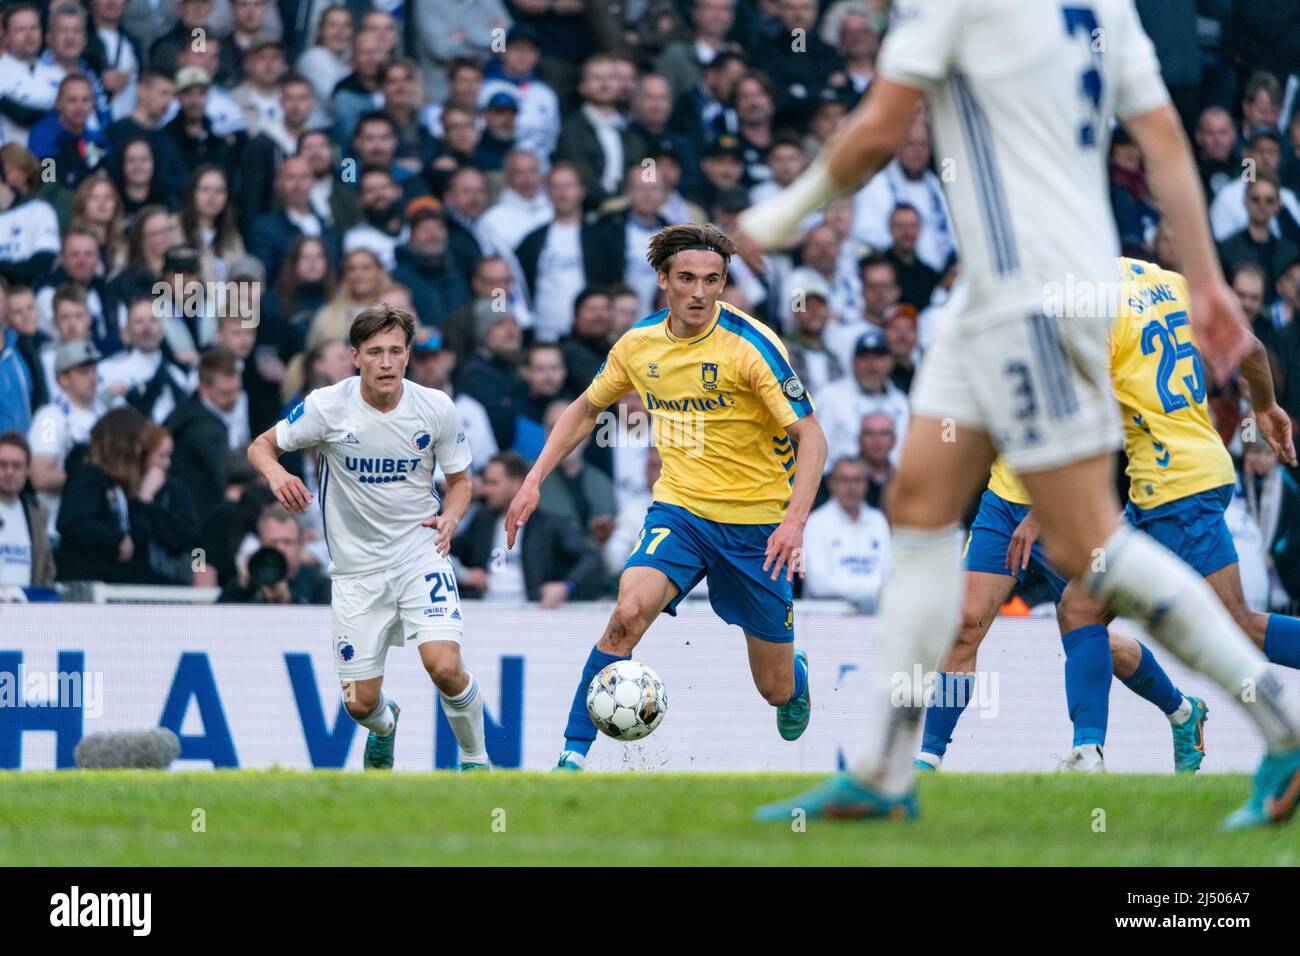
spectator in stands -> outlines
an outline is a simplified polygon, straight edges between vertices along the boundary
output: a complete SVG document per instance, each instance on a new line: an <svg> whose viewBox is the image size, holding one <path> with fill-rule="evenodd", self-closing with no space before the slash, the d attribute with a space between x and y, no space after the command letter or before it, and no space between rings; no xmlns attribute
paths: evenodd
<svg viewBox="0 0 1300 956"><path fill-rule="evenodd" d="M827 481L831 499L813 511L805 527L803 557L804 595L813 598L842 598L852 602L866 613L874 613L881 588L889 572L890 530L883 514L864 502L868 476L863 462L855 457L842 457L833 464Z"/></svg>
<svg viewBox="0 0 1300 956"><path fill-rule="evenodd" d="M421 121L422 95L418 65L413 60L402 58L386 64L381 75L381 92L384 100L383 113L391 120L397 138L393 172L399 183L418 176L425 164L432 158L435 148L433 138Z"/></svg>
<svg viewBox="0 0 1300 956"><path fill-rule="evenodd" d="M894 362L894 367L889 380L903 392L909 392L919 364L921 355L918 343L916 310L909 304L899 304L891 310L884 326L884 336Z"/></svg>
<svg viewBox="0 0 1300 956"><path fill-rule="evenodd" d="M1246 198L1249 183L1265 177L1273 177L1275 181L1280 171L1281 159L1281 134L1274 128L1262 128L1250 131L1242 151L1243 166L1242 174L1227 182L1217 193L1209 209L1211 228L1216 241L1223 242L1248 226L1249 220ZM1279 235L1282 229L1274 217L1283 212L1294 222L1300 221L1300 202L1291 190L1283 188L1279 194L1280 205L1273 209L1269 228Z"/></svg>
<svg viewBox="0 0 1300 956"><path fill-rule="evenodd" d="M28 430L33 410L32 405L33 380L31 371L19 348L19 333L6 325L0 332L0 430L7 431L14 430L24 434Z"/></svg>
<svg viewBox="0 0 1300 956"><path fill-rule="evenodd" d="M505 156L505 185L494 204L482 215L482 225L511 249L517 250L525 236L551 222L555 215L555 209L543 185L540 161L535 153L516 147Z"/></svg>
<svg viewBox="0 0 1300 956"><path fill-rule="evenodd" d="M572 323L574 301L583 288L622 279L623 262L611 255L604 227L584 222L582 215L584 192L579 172L570 162L555 163L547 178L548 196L554 210L554 219L527 234L517 246L517 256L534 308L536 337L543 341L555 341L567 333Z"/></svg>
<svg viewBox="0 0 1300 956"><path fill-rule="evenodd" d="M750 202L757 203L776 194L790 186L807 165L807 157L797 136L789 133L780 133L773 136L763 154L762 167L770 172L770 177L756 183L750 190ZM798 226L798 234L806 240L808 232L823 220L819 210L805 217Z"/></svg>
<svg viewBox="0 0 1300 956"><path fill-rule="evenodd" d="M893 475L895 469L892 460L897 441L893 416L884 412L878 412L862 416L858 439L859 456L864 465L867 481L865 500L871 508L882 509L884 490Z"/></svg>
<svg viewBox="0 0 1300 956"><path fill-rule="evenodd" d="M364 30L356 34L352 43L351 62L352 71L335 85L329 97L330 110L334 118L334 141L343 144L351 141L360 116L382 107L381 71L387 58L381 37L377 32Z"/></svg>
<svg viewBox="0 0 1300 956"><path fill-rule="evenodd" d="M160 207L165 211L171 207L172 201L156 159L155 149L148 138L139 137L126 140L121 150L110 156L109 172L123 206L123 227L129 229L143 209L152 206ZM126 253L127 260L123 268L130 268L130 246L128 238Z"/></svg>
<svg viewBox="0 0 1300 956"><path fill-rule="evenodd" d="M884 254L874 253L860 260L859 273L862 291L863 310L861 314L841 316L839 321L830 324L824 333L828 347L834 351L846 368L851 366L855 347L861 335L872 330L882 332L888 317L899 301L901 291L894 265Z"/></svg>
<svg viewBox="0 0 1300 956"><path fill-rule="evenodd" d="M306 348L306 340L312 319L333 295L335 279L325 244L318 238L300 236L290 245L278 284L261 300L261 320L257 332L257 346L275 348L281 361L287 363Z"/></svg>
<svg viewBox="0 0 1300 956"><path fill-rule="evenodd" d="M163 347L164 339L161 321L155 312L153 298L138 298L131 302L127 311L126 348L100 363L98 367L101 394L107 402L127 401L155 423L161 424L181 402L188 398L196 385L193 373L175 361Z"/></svg>
<svg viewBox="0 0 1300 956"><path fill-rule="evenodd" d="M555 150L560 132L561 118L558 98L553 88L538 76L537 67L541 57L540 35L528 24L516 23L508 31L504 50L493 60L488 61L482 85L482 101L489 102L496 93L505 92L517 102L518 113L515 123L515 140L517 148L532 154L544 163Z"/></svg>
<svg viewBox="0 0 1300 956"><path fill-rule="evenodd" d="M85 292L85 306L91 318L91 336L102 353L110 355L123 348L119 333L121 308L118 298L111 285L103 276L101 243L97 235L91 228L73 226L63 234L59 258L53 270L38 281L35 287L36 303L43 326L53 327L55 291L70 282L78 286Z"/></svg>
<svg viewBox="0 0 1300 956"><path fill-rule="evenodd" d="M920 260L917 254L917 243L921 229L921 218L916 208L906 203L899 203L891 213L889 220L889 231L891 243L884 255L893 264L900 291L899 301L913 307L918 313L929 305L935 289L943 279L943 275Z"/></svg>
<svg viewBox="0 0 1300 956"><path fill-rule="evenodd" d="M28 385L24 386L18 366L10 364L6 375L6 361L0 358L0 405L7 393L11 396L22 394L28 396L25 407L13 397L14 408L26 407L34 412L50 400L50 392L41 357L42 351L52 337L39 329L35 300L30 288L22 285L10 287L0 278L0 353L13 352L20 366L26 368ZM8 332L14 333L10 342Z"/></svg>
<svg viewBox="0 0 1300 956"><path fill-rule="evenodd" d="M390 294L395 287L376 254L368 249L357 249L343 257L342 280L331 299L315 316L311 324L306 343L310 347L325 341L345 341L353 320L366 306L383 301L390 301Z"/></svg>
<svg viewBox="0 0 1300 956"><path fill-rule="evenodd" d="M439 118L443 131L442 138L434 143L436 155L425 170L425 178L431 191L439 197L445 197L452 176L462 168L475 168L478 144L481 133L481 122L477 108L455 106L448 104L442 111Z"/></svg>
<svg viewBox="0 0 1300 956"><path fill-rule="evenodd" d="M1262 128L1276 128L1279 124L1282 96L1282 87L1276 76L1265 70L1258 70L1249 76L1242 88L1240 107L1242 119L1242 139L1248 139L1251 133Z"/></svg>
<svg viewBox="0 0 1300 956"><path fill-rule="evenodd" d="M653 500L653 488L662 473L662 460L657 447L647 444L644 450L640 480L633 486L616 486L617 504L614 529L602 547L605 569L617 575L634 549L644 525L645 514ZM616 451L626 449L627 445L620 445Z"/></svg>
<svg viewBox="0 0 1300 956"><path fill-rule="evenodd" d="M109 150L109 141L103 129L90 124L94 107L93 93L90 80L80 73L68 73L59 85L54 108L43 116L32 128L29 140L29 147L38 160L52 160L56 183L66 189L76 189L84 179L105 164Z"/></svg>
<svg viewBox="0 0 1300 956"><path fill-rule="evenodd" d="M21 0L6 7L0 19L4 37L4 53L0 58L0 96L5 102L5 109L0 112L0 142L26 146L31 128L53 106L57 87L63 76L54 64L41 60L42 37L41 26L42 9L35 4Z"/></svg>
<svg viewBox="0 0 1300 956"><path fill-rule="evenodd" d="M395 251L399 243L405 241L409 234L403 215L402 190L395 180L390 169L378 166L364 167L360 177L359 192L363 222L351 228L343 237L343 250L345 254L357 249L367 249L375 253L386 271L391 272L396 266Z"/></svg>
<svg viewBox="0 0 1300 956"><path fill-rule="evenodd" d="M614 530L616 509L613 481L606 473L590 465L584 456L588 440L584 439L543 482L540 491L540 507L554 515L573 522L589 536L598 548L603 546ZM545 435L548 436L569 403L564 400L556 400L548 406L545 413Z"/></svg>
<svg viewBox="0 0 1300 956"><path fill-rule="evenodd" d="M754 53L754 60L763 66L776 90L776 115L781 122L796 124L806 120L812 111L822 89L828 87L837 88L845 85L844 63L835 47L828 44L815 32L818 15L818 0L778 0L776 11L782 27L775 35L760 42Z"/></svg>
<svg viewBox="0 0 1300 956"><path fill-rule="evenodd" d="M736 53L721 50L703 69L701 82L675 98L669 129L703 148L725 135L735 136L739 130L739 121L733 105L736 85L749 68L744 57Z"/></svg>
<svg viewBox="0 0 1300 956"><path fill-rule="evenodd" d="M443 121L444 112L449 109L457 109L470 119L472 124L477 122L478 105L484 81L484 66L473 58L456 58L448 66L450 89L449 97L443 102L434 100L427 105L422 114L422 121L436 141L445 139L446 131Z"/></svg>
<svg viewBox="0 0 1300 956"><path fill-rule="evenodd" d="M73 445L88 443L93 426L108 410L98 396L97 364L102 357L92 343L84 340L59 346L54 365L60 393L58 398L35 411L28 434L31 451L30 474L32 484L50 518L49 526L54 535L61 494L67 481L65 466Z"/></svg>
<svg viewBox="0 0 1300 956"><path fill-rule="evenodd" d="M884 335L874 328L861 334L853 348L852 374L828 385L817 399L819 411L830 449L829 459L858 454L860 428L863 417L874 412L885 412L893 420L899 448L904 440L909 414L907 396L890 381L894 360ZM896 467L898 452L897 448L890 459Z"/></svg>
<svg viewBox="0 0 1300 956"><path fill-rule="evenodd" d="M128 141L142 137L148 140L156 153L163 147L171 144L171 140L161 135L168 114L176 93L174 76L149 67L142 72L136 85L136 94L133 107L128 114L114 120L107 129L112 153L120 153ZM179 154L174 154L169 158L179 161Z"/></svg>
<svg viewBox="0 0 1300 956"><path fill-rule="evenodd" d="M509 312L498 310L490 299L477 299L471 307L474 316L478 347L460 371L456 379L458 390L476 399L486 409L498 447L505 449L512 448L515 439L522 386L517 374L522 343L522 334L517 322Z"/></svg>
<svg viewBox="0 0 1300 956"><path fill-rule="evenodd" d="M1196 160L1206 199L1207 205L1213 201L1221 189L1241 173L1241 166L1236 150L1237 133L1230 114L1222 106L1210 105L1201 112L1194 134Z"/></svg>
<svg viewBox="0 0 1300 956"><path fill-rule="evenodd" d="M362 220L355 188L343 183L340 177L341 167L335 160L329 133L323 130L314 129L304 132L298 139L297 156L307 161L311 177L308 198L309 205L323 224L333 229L336 234L344 231Z"/></svg>
<svg viewBox="0 0 1300 956"><path fill-rule="evenodd" d="M826 386L844 375L844 368L835 354L826 347L822 336L830 317L828 301L830 293L824 281L811 274L794 286L791 298L788 302L792 331L785 339L791 367L816 402ZM795 270L794 276L808 270Z"/></svg>
<svg viewBox="0 0 1300 956"><path fill-rule="evenodd" d="M1274 329L1279 330L1291 324L1294 320L1300 307L1300 258L1296 258L1286 264L1276 278L1274 285L1275 298L1267 312L1267 318Z"/></svg>
<svg viewBox="0 0 1300 956"><path fill-rule="evenodd" d="M424 83L432 100L441 101L447 97L449 89L448 68L454 59L464 57L484 61L496 48L493 38L512 25L512 17L501 0L426 0L419 5L415 24L418 35L416 52L424 73Z"/></svg>
<svg viewBox="0 0 1300 956"><path fill-rule="evenodd" d="M175 219L164 205L150 205L140 209L132 222L128 235L128 260L125 270L111 283L118 300L126 302L144 296L154 296L154 286L163 278L167 251L177 244L179 233Z"/></svg>
<svg viewBox="0 0 1300 956"><path fill-rule="evenodd" d="M863 95L876 74L876 61L880 46L881 34L877 13L864 0L839 0L828 9L821 22L820 33L823 40L829 45L836 47L842 58L847 81L841 92L856 98Z"/></svg>
<svg viewBox="0 0 1300 956"><path fill-rule="evenodd" d="M212 165L227 169L235 169L235 138L233 134L219 132L207 111L212 77L200 67L186 66L176 74L177 97L180 107L174 118L168 123L165 132L172 140L180 159L186 180L201 166Z"/></svg>
<svg viewBox="0 0 1300 956"><path fill-rule="evenodd" d="M1276 281L1283 272L1300 254L1300 247L1286 237L1273 234L1271 224L1279 209L1281 192L1276 176L1261 173L1255 181L1247 185L1245 196L1247 213L1246 227L1220 243L1218 251L1225 272L1231 272L1243 262L1253 262L1264 271L1264 285L1266 304L1276 297Z"/></svg>
<svg viewBox="0 0 1300 956"><path fill-rule="evenodd" d="M450 314L471 301L471 293L460 269L452 259L449 249L448 231L440 203L433 196L420 196L408 203L404 219L410 234L406 242L395 249L396 267L393 274L396 281L410 289L418 318L423 325L442 328Z"/></svg>
<svg viewBox="0 0 1300 956"><path fill-rule="evenodd" d="M1300 521L1300 487L1285 467L1280 464L1269 445L1262 441L1243 443L1244 453L1239 480L1247 513L1259 531L1268 565L1289 598L1294 601L1300 593L1300 539L1293 533Z"/></svg>
<svg viewBox="0 0 1300 956"><path fill-rule="evenodd" d="M130 515L137 567L134 576L141 583L189 586L192 582L193 550L199 543L198 519L190 492L185 483L169 473L174 447L173 439L165 428L151 423L145 426L140 439L143 458L143 471L139 486L130 503Z"/></svg>
<svg viewBox="0 0 1300 956"><path fill-rule="evenodd" d="M574 319L570 333L560 341L568 374L565 391L574 395L585 390L594 378L607 356L612 343L613 312L608 292L601 288L586 288L577 296L574 306Z"/></svg>
<svg viewBox="0 0 1300 956"><path fill-rule="evenodd" d="M544 427L547 410L555 401L564 399L568 396L564 390L567 374L563 353L557 343L534 342L527 350L520 372L521 377L526 386L522 394L519 409L520 417L536 426L536 443L526 449L521 446L520 436L516 437L515 449L527 460L534 461L544 442Z"/></svg>
<svg viewBox="0 0 1300 956"><path fill-rule="evenodd" d="M227 452L236 446L231 440L231 434L247 433L247 422L240 422L236 415L242 384L235 356L225 349L217 348L205 352L198 363L198 391L179 405L166 420L165 427L174 436L175 446L172 467L173 474L191 490L199 522L205 520L222 500L226 485Z"/></svg>
<svg viewBox="0 0 1300 956"><path fill-rule="evenodd" d="M624 182L625 170L630 163L638 163L645 152L645 144L627 128L626 120L618 110L619 88L615 60L607 55L595 54L584 62L579 91L583 101L582 107L567 118L562 126L554 158L568 160L578 169L586 194L585 201L587 209L596 210L605 200L618 193Z"/></svg>
<svg viewBox="0 0 1300 956"><path fill-rule="evenodd" d="M155 306L161 319L166 343L175 359L185 367L192 368L197 362L199 352L213 341L216 327L216 304L202 287L201 262L198 252L193 246L177 245L169 249L164 257L161 281L166 287L160 285L151 291L157 298Z"/></svg>
<svg viewBox="0 0 1300 956"><path fill-rule="evenodd" d="M244 171L242 194L238 199L241 221L248 224L256 217L270 210L274 198L273 186L276 172L286 157L299 153L299 139L309 128L317 103L308 79L293 73L284 76L279 82L277 93L282 115L262 122L258 131L245 146L242 158Z"/></svg>
<svg viewBox="0 0 1300 956"><path fill-rule="evenodd" d="M229 50L239 78L246 79L252 70L248 61L256 56L259 41L270 39L280 42L281 30L272 26L269 15L272 5L266 0L226 0L229 4L233 22L229 37ZM287 52L282 46L281 59L285 58ZM250 121L250 129L256 124Z"/></svg>
<svg viewBox="0 0 1300 956"><path fill-rule="evenodd" d="M130 515L130 501L139 490L144 471L141 438L148 421L131 407L109 410L92 428L88 450L79 465L69 473L58 516L59 547L56 557L59 581L102 581L110 583L128 583L134 579L136 546Z"/></svg>
<svg viewBox="0 0 1300 956"><path fill-rule="evenodd" d="M60 244L59 224L54 209L46 202L15 189L7 177L8 164L0 162L0 234L10 237L0 248L0 278L11 284L31 285L51 269Z"/></svg>
<svg viewBox="0 0 1300 956"><path fill-rule="evenodd" d="M315 565L304 560L303 528L295 516L277 503L265 507L257 520L256 548L260 549L271 548L284 557L288 600L281 603L304 604L330 604L331 582ZM256 549L248 549L242 561L238 561L238 577L226 584L218 598L219 603L257 603L258 589L250 579L251 561Z"/></svg>
<svg viewBox="0 0 1300 956"><path fill-rule="evenodd" d="M279 40L264 35L256 38L244 56L242 72L243 80L230 92L242 111L247 137L255 137L267 126L282 123L284 116L279 84L286 72L285 51ZM264 4L266 0L253 0Z"/></svg>
<svg viewBox="0 0 1300 956"><path fill-rule="evenodd" d="M278 280L281 266L290 246L297 237L306 236L322 239L334 259L338 243L335 231L326 224L311 204L313 174L306 160L301 157L290 157L283 162L276 178L276 192L281 207L257 217L249 231L248 252L265 265L268 282L273 284Z"/></svg>
<svg viewBox="0 0 1300 956"><path fill-rule="evenodd" d="M411 378L420 385L441 390L453 398L470 449L472 461L471 468L475 473L479 473L498 449L486 411L480 402L466 394L458 393L453 384L453 379L457 358L454 352L446 348L439 330L432 328L420 330L412 344Z"/></svg>
<svg viewBox="0 0 1300 956"><path fill-rule="evenodd" d="M495 455L483 472L484 501L482 506L452 543L452 554L459 563L457 577L462 594L467 598L484 598L501 601L538 601L543 608L555 608L575 597L593 596L600 580L601 559L577 523L558 517L539 507L523 527L513 549L505 548L504 512L526 477L528 466L517 453L506 451Z"/></svg>
<svg viewBox="0 0 1300 956"><path fill-rule="evenodd" d="M397 163L399 141L397 127L392 118L384 112L376 110L362 115L358 120L350 145L354 171L375 168L386 170L398 181L403 183L404 192L411 197L423 189L421 181ZM356 184L361 186L359 177Z"/></svg>
<svg viewBox="0 0 1300 956"><path fill-rule="evenodd" d="M54 338L45 344L40 355L45 380L51 402L61 397L56 370L57 356L60 348L67 344L91 343L91 318L86 305L85 288L73 283L65 283L54 293Z"/></svg>
<svg viewBox="0 0 1300 956"><path fill-rule="evenodd" d="M100 78L101 83L109 97L109 112L114 120L129 115L136 100L142 49L137 38L123 28L122 22L127 0L90 0L90 27L83 57Z"/></svg>
<svg viewBox="0 0 1300 956"><path fill-rule="evenodd" d="M888 228L891 212L901 202L905 202L917 210L922 220L916 247L916 256L935 271L945 272L956 251L950 216L939 177L929 169L932 157L930 132L924 120L918 118L892 161L854 196L853 234L862 242L878 250L887 249L892 243Z"/></svg>
<svg viewBox="0 0 1300 956"><path fill-rule="evenodd" d="M106 173L101 171L87 178L75 192L72 205L71 230L87 229L95 235L100 253L100 266L105 276L115 274L125 266L127 251L124 229L124 210L116 189Z"/></svg>
<svg viewBox="0 0 1300 956"><path fill-rule="evenodd" d="M475 153L475 167L490 174L494 184L500 180L507 154L515 147L515 127L518 111L518 101L509 93L497 92L485 103L481 113L484 123Z"/></svg>
<svg viewBox="0 0 1300 956"><path fill-rule="evenodd" d="M47 531L49 517L35 498L25 494L31 457L26 440L19 431L8 430L0 434L0 588L50 588L55 584L56 568Z"/></svg>
<svg viewBox="0 0 1300 956"><path fill-rule="evenodd" d="M316 28L313 44L302 52L296 63L296 71L312 83L316 100L323 104L329 103L336 86L352 72L348 57L353 37L353 25L351 11L344 4L335 4L326 7L321 13Z"/></svg>
<svg viewBox="0 0 1300 956"><path fill-rule="evenodd" d="M191 49L195 30L201 30L206 34L205 39L210 41L216 34L207 28L213 12L213 0L178 0L179 19L169 32L155 41L150 48L148 59L151 67L176 75L182 64L182 52ZM230 48L222 48L213 80L223 85L230 85L237 77L237 68Z"/></svg>
<svg viewBox="0 0 1300 956"><path fill-rule="evenodd" d="M688 37L670 42L654 62L654 74L661 76L670 84L671 94L674 98L695 88L702 80L704 67L723 51L743 53L739 45L727 39L735 22L735 0L696 0L691 9L692 34Z"/></svg>
<svg viewBox="0 0 1300 956"><path fill-rule="evenodd" d="M199 253L201 266L200 273L204 282L223 282L227 280L232 260L245 254L245 247L237 227L226 172L218 167L206 165L195 169L183 199L178 217L182 243L194 247Z"/></svg>

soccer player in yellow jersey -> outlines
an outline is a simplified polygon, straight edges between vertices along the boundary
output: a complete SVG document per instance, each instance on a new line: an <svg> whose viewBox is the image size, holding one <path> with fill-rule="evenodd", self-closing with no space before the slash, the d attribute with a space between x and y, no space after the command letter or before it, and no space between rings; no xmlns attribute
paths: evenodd
<svg viewBox="0 0 1300 956"><path fill-rule="evenodd" d="M604 666L627 658L660 611L670 614L699 581L707 576L710 603L723 621L742 627L758 692L777 709L777 727L783 739L798 739L810 718L807 657L794 645L792 586L804 529L822 472L828 447L809 395L791 368L782 340L760 323L720 299L735 246L716 226L691 224L666 227L652 238L647 255L669 306L635 324L614 345L589 388L560 417L504 520L508 547L537 506L541 482L591 432L601 411L634 389L653 418L662 467L638 542L622 573L616 607L586 663L573 700L558 769L581 770L597 731L584 706L589 683Z"/></svg>
<svg viewBox="0 0 1300 956"><path fill-rule="evenodd" d="M1207 412L1205 372L1188 324L1186 285L1182 275L1139 260L1119 259L1123 299L1110 336L1110 376L1123 413L1130 485L1126 519L1174 552L1205 577L1236 622L1273 663L1300 667L1300 623L1293 618L1250 612L1243 597L1235 550L1224 516L1236 480L1232 462ZM1110 616L1075 583L1067 584L1047 563L1039 545L1028 491L1002 459L997 460L968 539L965 557L967 576L961 631L942 668L942 699L928 709L917 769L937 769L968 699L977 651L997 611L1027 567L1033 562L1051 584L1066 653L1066 697L1075 732L1073 749L1064 769L1101 770L1112 670L1130 688L1163 710L1173 726L1176 771L1195 772L1204 757L1203 726L1208 710L1202 700L1180 693L1145 646L1130 638L1106 633ZM1257 341L1240 366L1251 396L1257 430L1284 462L1295 463L1289 418L1276 404L1265 348Z"/></svg>

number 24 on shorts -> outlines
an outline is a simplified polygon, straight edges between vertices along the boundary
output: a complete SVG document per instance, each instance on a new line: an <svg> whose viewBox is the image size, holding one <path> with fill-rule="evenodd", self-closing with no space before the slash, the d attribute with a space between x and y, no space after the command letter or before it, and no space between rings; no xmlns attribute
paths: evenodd
<svg viewBox="0 0 1300 956"><path fill-rule="evenodd" d="M661 543L671 532L671 528L661 527L650 529L651 535L651 540L645 552L648 555L653 555ZM646 529L642 528L636 546L633 550L633 554L639 552L646 536Z"/></svg>

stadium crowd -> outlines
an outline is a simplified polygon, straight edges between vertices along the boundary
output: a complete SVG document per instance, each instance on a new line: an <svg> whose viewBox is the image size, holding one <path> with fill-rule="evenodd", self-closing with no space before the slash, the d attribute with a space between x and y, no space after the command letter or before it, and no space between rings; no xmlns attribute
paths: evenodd
<svg viewBox="0 0 1300 956"><path fill-rule="evenodd" d="M375 301L412 309L421 324L408 376L453 395L473 450L476 504L453 545L464 596L559 603L609 594L634 543L660 466L643 404L630 394L544 485L541 510L514 551L505 550L502 514L560 410L590 382L615 338L661 303L645 244L662 225L692 220L733 228L740 210L794 180L869 86L889 11L884 0L395 0L55 0L0 6L0 586L43 587L70 581L218 586L223 601L328 602L328 564L318 510L299 518L282 509L244 458L248 443L312 390L354 373L345 337L353 316ZM947 171L920 116L894 160L856 194L812 216L762 276L735 260L724 299L777 329L815 402L831 447L821 504L806 525L804 597L842 597L870 609L888 567L888 529L879 505L908 425L907 395L930 331L961 264L941 185ZM1273 361L1283 407L1300 417L1300 0L1137 0L1193 144L1225 270ZM1214 416L1241 469L1232 521L1250 603L1263 607L1300 599L1300 486L1262 442L1241 443L1245 398L1232 386L1213 394ZM1168 262L1136 147L1119 133L1110 146L1111 197L1125 254ZM316 491L315 461L299 452L285 460Z"/></svg>

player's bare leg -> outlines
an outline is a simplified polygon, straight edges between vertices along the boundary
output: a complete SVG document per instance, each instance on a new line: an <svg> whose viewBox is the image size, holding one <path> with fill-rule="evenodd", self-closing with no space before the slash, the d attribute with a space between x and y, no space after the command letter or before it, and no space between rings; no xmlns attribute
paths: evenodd
<svg viewBox="0 0 1300 956"><path fill-rule="evenodd" d="M1293 668L1300 668L1300 620L1286 615L1252 611L1247 605L1243 593L1238 563L1234 563L1208 575L1206 579L1234 620L1256 646L1262 650L1270 662Z"/></svg>
<svg viewBox="0 0 1300 956"><path fill-rule="evenodd" d="M1112 484L1113 455L1105 454L1057 468L1020 475L1033 499L1051 564L1068 577L1082 576L1082 584L1117 612L1137 619L1149 633L1190 666L1206 674L1242 704L1263 735L1269 755L1282 761L1275 766L1266 759L1260 773L1300 776L1300 701L1269 671L1265 657L1240 630L1203 578L1145 535L1120 522ZM1290 817L1300 792L1269 805L1261 795L1230 822L1234 827ZM1257 796L1271 790L1271 783L1257 784Z"/></svg>
<svg viewBox="0 0 1300 956"><path fill-rule="evenodd" d="M791 642L776 642L745 632L750 668L756 687L761 695L768 703L777 708L777 727L782 738L790 741L797 740L807 728L810 718L810 697L807 655Z"/></svg>
<svg viewBox="0 0 1300 956"><path fill-rule="evenodd" d="M619 660L628 659L651 623L679 595L678 587L660 570L647 566L636 566L625 569L621 576L616 604L604 631L589 655L573 699L565 732L565 743L556 770L583 770L586 756L598 733L586 709L586 692L593 678L606 666Z"/></svg>
<svg viewBox="0 0 1300 956"><path fill-rule="evenodd" d="M940 767L953 732L973 693L978 649L988 632L999 610L1014 590L1016 579L1009 574L969 571L964 574L965 588L957 637L941 664L937 692L940 698L927 706L920 750L916 756L916 770L934 770Z"/></svg>
<svg viewBox="0 0 1300 956"><path fill-rule="evenodd" d="M460 770L488 769L488 762L485 742L483 701L476 679L462 666L460 646L456 641L434 640L421 643L418 648L422 663L439 692L441 706L461 750Z"/></svg>
<svg viewBox="0 0 1300 956"><path fill-rule="evenodd" d="M396 724L400 709L396 703L386 698L382 690L383 676L343 682L342 691L345 707L352 718L369 731L363 758L363 766L367 769L391 769L393 764Z"/></svg>

